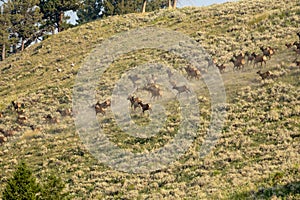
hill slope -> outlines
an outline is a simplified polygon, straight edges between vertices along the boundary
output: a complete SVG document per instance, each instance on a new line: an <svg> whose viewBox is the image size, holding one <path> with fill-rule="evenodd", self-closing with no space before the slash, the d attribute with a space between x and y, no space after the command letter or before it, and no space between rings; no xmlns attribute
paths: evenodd
<svg viewBox="0 0 300 200"><path fill-rule="evenodd" d="M54 172L63 178L69 191L74 199L120 198L125 199L149 198L154 199L177 199L181 198L216 199L266 198L274 196L289 198L299 198L300 184L300 151L299 118L300 114L299 81L300 70L292 62L296 57L295 53L283 44L297 40L296 32L300 30L300 5L298 0L253 0L196 8L192 7L169 11L163 10L152 13L117 16L90 23L65 31L29 48L24 52L8 58L5 62L0 62L0 94L1 98L0 111L4 113L0 120L0 131L7 141L0 146L1 191L20 159L26 160L38 176L42 178L48 173ZM204 94L199 94L202 126L199 130L197 139L185 155L166 169L148 174L127 174L109 168L96 159L88 152L78 136L72 117L68 112L72 105L72 91L77 73L88 55L98 43L118 33L143 26L149 26L167 28L181 32L195 39L220 63L224 62L229 68L222 74L228 98L226 106L228 117L215 149L203 159L198 158L198 151L209 124L210 115L209 98ZM123 56L114 63L98 87L98 97L100 101L107 99L114 83L128 67L151 61L164 63L182 71L185 61L160 51L143 50ZM252 65L247 65L244 71L234 72L229 61L234 53L249 51L260 52L261 45L276 47L276 53L267 63L266 69L273 71L278 77L274 80L261 81ZM149 140L135 139L122 133L114 126L106 126L105 130L110 135L110 139L123 148L133 151L140 151L158 148L174 136L174 131L165 130L162 134ZM18 115L11 106L12 100L24 103L24 114L26 120L18 119ZM112 117L108 111L108 116L99 116L99 120L110 121Z"/></svg>

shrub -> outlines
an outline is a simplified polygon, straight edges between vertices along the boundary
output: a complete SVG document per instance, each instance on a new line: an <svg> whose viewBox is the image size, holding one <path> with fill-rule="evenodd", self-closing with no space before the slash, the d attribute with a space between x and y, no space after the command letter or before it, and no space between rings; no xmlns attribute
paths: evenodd
<svg viewBox="0 0 300 200"><path fill-rule="evenodd" d="M52 200L58 200L65 199L69 194L62 192L65 186L61 179L56 177L55 175L49 175L45 183L41 184L37 183L36 178L34 177L32 172L23 161L17 167L16 171L14 173L12 178L8 180L6 187L3 193L3 200L45 200L43 199Z"/></svg>
<svg viewBox="0 0 300 200"><path fill-rule="evenodd" d="M26 199L31 200L33 199L37 199L37 194L40 192L41 188L39 184L37 183L35 178L32 173L32 171L28 168L24 162L22 162L18 165L17 169L14 173L12 178L8 180L6 187L3 193L3 200L10 200L15 199L13 200Z"/></svg>

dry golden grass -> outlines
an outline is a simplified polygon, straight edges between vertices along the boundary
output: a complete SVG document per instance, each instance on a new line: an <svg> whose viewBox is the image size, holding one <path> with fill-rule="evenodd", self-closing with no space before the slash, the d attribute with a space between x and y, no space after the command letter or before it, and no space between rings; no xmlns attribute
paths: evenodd
<svg viewBox="0 0 300 200"><path fill-rule="evenodd" d="M0 119L1 129L15 132L14 137L7 137L8 141L0 147L0 193L15 168L16 160L25 159L39 177L43 177L52 169L64 180L72 199L237 199L261 199L270 198L295 199L299 198L300 129L299 124L300 109L299 104L300 69L292 63L295 57L294 52L285 48L284 43L295 41L300 22L300 6L298 0L254 0L197 8L190 7L171 11L163 10L145 14L133 14L112 17L76 27L50 37L46 40L29 48L22 53L10 57L4 62L0 62L0 111L4 114ZM111 169L92 157L80 140L72 116L60 114L57 110L72 108L72 90L76 75L88 54L98 43L120 32L142 26L151 26L168 28L182 32L194 38L220 63L225 63L228 67L222 76L228 97L226 107L228 115L220 137L215 148L209 155L202 159L198 158L198 152L206 134L211 112L210 107L210 99L205 88L198 95L201 122L195 142L185 155L170 165L167 169L149 174L128 174ZM137 65L152 61L167 64L184 73L185 61L167 53L158 51L145 50L126 55L113 64L99 82L97 97L101 101L109 98L113 86L124 72ZM111 123L103 124L105 130L111 139L121 147L137 152L159 148L173 137L178 123L175 102L169 102L170 109L168 119L172 122L172 126L166 126L161 134L148 140L137 139L121 133L119 129ZM259 67L253 69L252 65L247 65L244 71L234 72L229 61L233 54L242 51L259 51L261 45L276 47L276 53L263 70L270 70L278 77L273 80L262 81L256 73ZM17 113L10 108L11 100L17 100L25 103L25 112L28 119L20 125L17 121ZM109 110L105 116L97 116L104 122L112 122L112 116ZM137 114L133 114L137 123L147 123L147 118L142 118ZM47 114L59 119L59 124L45 120ZM31 126L40 127L40 130L30 130Z"/></svg>

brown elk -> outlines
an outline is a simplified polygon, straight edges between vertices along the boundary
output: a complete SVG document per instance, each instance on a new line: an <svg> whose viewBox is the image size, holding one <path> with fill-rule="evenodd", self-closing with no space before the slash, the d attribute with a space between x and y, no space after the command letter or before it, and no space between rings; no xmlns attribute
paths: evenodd
<svg viewBox="0 0 300 200"><path fill-rule="evenodd" d="M142 110L143 113L148 110L149 112L152 111L151 105L147 103L145 105L141 100L138 104L141 106Z"/></svg>
<svg viewBox="0 0 300 200"><path fill-rule="evenodd" d="M104 115L105 113L105 109L111 105L111 101L109 100L104 101L103 103L101 103L98 101L94 106L96 112L96 116L99 112L100 113Z"/></svg>
<svg viewBox="0 0 300 200"><path fill-rule="evenodd" d="M262 46L261 45L260 49L263 53L263 55L269 58L273 57L272 56L275 52L275 50L269 46L266 48Z"/></svg>
<svg viewBox="0 0 300 200"><path fill-rule="evenodd" d="M72 110L69 108L65 109L57 109L56 112L58 112L62 115L60 116L72 116Z"/></svg>
<svg viewBox="0 0 300 200"><path fill-rule="evenodd" d="M221 64L216 64L216 67L219 69L220 73L224 73L226 68L227 67L223 64L225 63Z"/></svg>
<svg viewBox="0 0 300 200"><path fill-rule="evenodd" d="M22 108L25 108L25 104L24 103L16 102L17 101L12 101L11 103L13 107L16 111L18 111Z"/></svg>
<svg viewBox="0 0 300 200"><path fill-rule="evenodd" d="M153 99L162 97L162 93L161 90L158 85L154 84L147 84L147 85L142 88L142 89L147 91L151 93L151 100L153 97Z"/></svg>
<svg viewBox="0 0 300 200"><path fill-rule="evenodd" d="M61 121L56 117L55 117L50 114L47 115L43 118L49 123L54 123L52 124L58 123Z"/></svg>
<svg viewBox="0 0 300 200"><path fill-rule="evenodd" d="M263 80L271 78L274 78L275 77L274 74L273 74L269 71L264 72L264 73L259 70L257 73L262 79Z"/></svg>
<svg viewBox="0 0 300 200"><path fill-rule="evenodd" d="M254 67L259 63L261 63L261 68L263 63L264 63L266 67L266 65L267 57L264 55L260 55L254 54L255 59L254 60Z"/></svg>
<svg viewBox="0 0 300 200"><path fill-rule="evenodd" d="M252 64L253 60L254 62L255 56L255 52L254 52L250 54L251 53L247 51L245 54L245 55L247 58L247 64Z"/></svg>
<svg viewBox="0 0 300 200"><path fill-rule="evenodd" d="M202 76L201 75L200 69L199 71L196 67L188 66L184 68L186 69L185 70L187 74L188 78L193 78L198 79Z"/></svg>
<svg viewBox="0 0 300 200"><path fill-rule="evenodd" d="M234 54L232 58L230 59L230 63L231 61L234 65L233 69L236 70L243 69L245 64L245 55L242 53L241 53L238 55Z"/></svg>
<svg viewBox="0 0 300 200"><path fill-rule="evenodd" d="M291 43L286 43L285 45L288 49L292 47L294 45Z"/></svg>
<svg viewBox="0 0 300 200"><path fill-rule="evenodd" d="M126 99L129 100L131 104L131 109L133 106L134 110L140 106L139 103L140 102L142 102L140 98L136 97L135 97L132 95L131 95Z"/></svg>

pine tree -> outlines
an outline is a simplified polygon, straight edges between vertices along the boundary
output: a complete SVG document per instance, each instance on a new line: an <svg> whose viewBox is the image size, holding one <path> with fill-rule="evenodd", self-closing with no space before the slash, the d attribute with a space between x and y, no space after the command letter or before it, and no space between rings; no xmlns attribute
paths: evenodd
<svg viewBox="0 0 300 200"><path fill-rule="evenodd" d="M71 10L73 11L77 11L82 5L82 1L80 0L40 0L40 2L39 6L41 10L41 11L44 15L43 17L45 24L44 22L44 27L51 28L53 33L54 33L55 28L56 29L60 32L67 26L66 21L67 18L64 16L64 12Z"/></svg>
<svg viewBox="0 0 300 200"><path fill-rule="evenodd" d="M97 19L102 17L103 4L103 0L84 0L82 8L79 8L77 12L77 14L78 18L77 23L81 24L89 22Z"/></svg>
<svg viewBox="0 0 300 200"><path fill-rule="evenodd" d="M39 29L38 24L40 23L42 16L39 7L37 7L39 0L29 0L25 1L21 0L11 0L7 2L7 3L11 13L10 17L11 27L11 37L12 35L14 39L15 37L15 42L20 42L21 44L21 51L23 51L25 47L25 42L30 41L31 44L32 39L32 38ZM29 43L27 46L30 45Z"/></svg>
<svg viewBox="0 0 300 200"><path fill-rule="evenodd" d="M7 184L2 196L3 200L59 200L64 199L68 197L68 193L63 192L65 185L61 179L52 174L48 176L44 183L41 184L37 183L36 178L34 177L32 172L23 161L18 166L12 177L7 182Z"/></svg>
<svg viewBox="0 0 300 200"><path fill-rule="evenodd" d="M12 178L8 180L6 187L3 193L3 200L24 200L24 199L28 200L32 200L37 199L37 195L40 191L41 189L40 185L36 182L36 180L31 171L24 162L21 162L18 166Z"/></svg>
<svg viewBox="0 0 300 200"><path fill-rule="evenodd" d="M146 12L150 12L155 10L162 9L167 7L167 3L166 0L148 0L147 3L147 5L145 9Z"/></svg>

